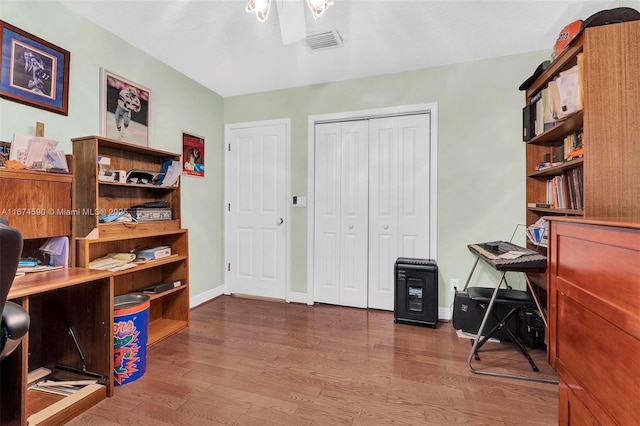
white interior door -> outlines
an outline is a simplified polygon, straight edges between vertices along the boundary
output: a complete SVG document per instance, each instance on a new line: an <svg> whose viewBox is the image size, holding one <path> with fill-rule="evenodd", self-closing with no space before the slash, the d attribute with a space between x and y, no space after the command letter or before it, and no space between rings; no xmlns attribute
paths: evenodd
<svg viewBox="0 0 640 426"><path fill-rule="evenodd" d="M429 123L427 114L380 118L370 120L369 211L369 263L368 286L368 306L377 309L394 310L394 265L397 257L429 258L430 193L429 168Z"/></svg>
<svg viewBox="0 0 640 426"><path fill-rule="evenodd" d="M286 123L279 123L235 128L229 130L227 160L228 171L227 190L228 201L227 210L227 251L228 267L226 278L231 292L273 298L286 299L286 253L287 169L288 130Z"/></svg>
<svg viewBox="0 0 640 426"><path fill-rule="evenodd" d="M315 242L314 297L317 302L357 307L367 307L367 279L368 211L367 196L368 162L368 128L366 120L353 122L320 124L316 126L316 176Z"/></svg>

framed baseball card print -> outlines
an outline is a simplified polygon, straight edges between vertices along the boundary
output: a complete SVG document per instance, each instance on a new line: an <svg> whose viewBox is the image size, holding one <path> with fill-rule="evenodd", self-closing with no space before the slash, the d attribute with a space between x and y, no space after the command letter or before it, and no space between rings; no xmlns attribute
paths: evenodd
<svg viewBox="0 0 640 426"><path fill-rule="evenodd" d="M0 20L0 40L1 52L0 75L0 96L24 104L68 116L69 70L70 53L63 49L7 23Z"/></svg>
<svg viewBox="0 0 640 426"><path fill-rule="evenodd" d="M150 137L150 104L151 90L101 68L100 113L101 135L105 137L149 147Z"/></svg>

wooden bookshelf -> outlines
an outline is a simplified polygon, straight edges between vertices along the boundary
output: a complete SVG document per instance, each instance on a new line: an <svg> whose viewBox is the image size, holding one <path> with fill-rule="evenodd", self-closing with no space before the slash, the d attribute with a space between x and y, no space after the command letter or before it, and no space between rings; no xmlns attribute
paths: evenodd
<svg viewBox="0 0 640 426"><path fill-rule="evenodd" d="M621 392L616 396L605 389L604 393L587 389L582 378L574 374L581 367L592 378L591 370L603 372L603 377L608 378L611 373L599 364L599 358L590 360L577 350L575 359L570 359L570 364L562 364L574 353L570 350L565 355L556 351L555 341L570 335L572 343L578 342L578 334L570 333L559 337L555 330L561 322L555 318L567 310L558 308L560 299L580 295L579 289L569 282L576 277L575 271L588 270L593 260L582 255L586 253L602 262L602 258L591 246L591 240L600 238L605 233L596 227L587 229L585 223L606 217L611 221L623 220L636 225L640 222L640 146L637 139L640 132L640 66L640 20L587 28L570 45L533 83L526 91L526 104L561 72L578 63L577 56L582 53L583 70L581 82L583 109L556 126L533 138L526 145L526 203L544 203L546 199L546 179L582 168L583 210L526 207L526 224L531 224L541 217L545 217L554 223L555 228L562 229L564 221L573 221L575 232L563 244L557 231L553 230L549 237L549 245L552 249L548 273L530 278L540 286L550 289L548 307L550 314L550 362L557 367L560 379L559 408L561 424L613 424L624 417L613 411L603 410L602 402L618 404L628 392ZM581 128L585 157L538 171L534 170L550 146L562 146L564 138ZM609 271L600 267L595 274L577 274L587 283L593 283L597 276L604 274L602 284L617 286L605 278ZM558 257L573 262L572 266L562 270L571 277L556 282L554 275L560 272ZM607 250L623 247L624 238L607 243ZM578 327L585 316L581 314L581 320L576 322L571 318L562 318L563 324ZM597 301L593 292L587 292L590 296L580 301L581 306L589 306L589 301ZM600 388L603 381L594 382L593 389ZM589 329L585 339L594 339ZM597 318L601 319L602 312L595 311ZM551 276L553 286L547 285ZM577 348L583 348L583 341ZM618 235L629 233L625 230Z"/></svg>
<svg viewBox="0 0 640 426"><path fill-rule="evenodd" d="M98 215L78 215L76 219L77 236L76 243L78 266L88 268L91 261L111 253L129 253L141 248L167 246L171 247L171 256L146 262L132 268L113 272L114 296L134 293L145 287L167 281L182 280L184 284L175 290L156 295L150 300L148 345L151 345L189 325L188 235L188 231L181 228L180 211L180 187L165 187L149 184L140 184L101 182L98 178L98 157L108 157L115 169L128 171L133 169L160 172L163 162L180 160L179 154L95 136L72 138L74 154L77 158L76 172L79 183L76 193L76 207L78 211L103 211L126 210L134 205L156 201L166 201L172 213L171 220L112 223L100 223Z"/></svg>
<svg viewBox="0 0 640 426"><path fill-rule="evenodd" d="M526 208L526 222L530 225L543 216L614 217L640 218L640 169L636 165L640 157L640 145L636 140L640 130L640 122L637 118L640 112L640 99L636 95L640 89L640 28L639 21L588 28L540 75L526 91L526 104L562 72L577 64L577 56L581 53L583 58L582 89L583 109L571 115L550 129L526 142L526 203L544 203L546 199L546 180L582 167L583 209L558 209ZM537 171L536 167L551 147L561 147L565 136L583 129L584 157Z"/></svg>

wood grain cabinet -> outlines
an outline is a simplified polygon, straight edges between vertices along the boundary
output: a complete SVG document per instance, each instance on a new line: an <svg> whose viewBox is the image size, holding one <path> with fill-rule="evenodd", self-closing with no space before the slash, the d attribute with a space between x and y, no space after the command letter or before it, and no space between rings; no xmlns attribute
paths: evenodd
<svg viewBox="0 0 640 426"><path fill-rule="evenodd" d="M104 398L113 394L113 345L112 341L113 309L113 293L110 272L89 270L72 267L29 274L15 278L7 299L22 306L30 315L30 328L19 348L0 363L0 425L62 424ZM62 237L73 239L73 195L74 174L56 174L32 171L0 169L0 215L7 219L10 225L20 231L24 240L22 256L27 257L35 253L49 237ZM57 363L81 369L82 363L61 312L73 328L87 363L87 370L98 373L106 378L103 382L88 386L70 396L65 397L28 389L28 373L42 367L52 370ZM73 171L73 158L67 157L68 161ZM73 263L73 252L69 260Z"/></svg>
<svg viewBox="0 0 640 426"><path fill-rule="evenodd" d="M549 315L548 346L550 364L557 370L560 381L559 396L559 425L637 425L637 406L640 399L640 362L640 256L640 223L636 220L603 220L579 218L550 217L548 311Z"/></svg>

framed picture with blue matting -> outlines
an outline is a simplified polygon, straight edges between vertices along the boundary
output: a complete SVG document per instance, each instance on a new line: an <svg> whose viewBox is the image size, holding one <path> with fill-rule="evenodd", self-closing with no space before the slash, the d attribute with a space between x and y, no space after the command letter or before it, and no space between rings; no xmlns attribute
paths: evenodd
<svg viewBox="0 0 640 426"><path fill-rule="evenodd" d="M7 99L68 116L69 70L70 52L0 20L0 41L1 51L0 74L0 96Z"/></svg>

